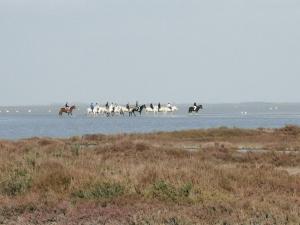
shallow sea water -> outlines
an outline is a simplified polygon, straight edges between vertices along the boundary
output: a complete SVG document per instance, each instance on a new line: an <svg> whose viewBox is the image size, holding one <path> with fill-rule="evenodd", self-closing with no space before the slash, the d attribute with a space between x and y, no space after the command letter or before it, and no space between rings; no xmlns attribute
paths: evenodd
<svg viewBox="0 0 300 225"><path fill-rule="evenodd" d="M159 113L157 116L152 113L144 113L140 116L130 117L127 115L110 117L102 116L92 117L86 115L86 106L82 105L75 111L73 116L69 116L58 117L57 112L59 106L36 106L32 107L28 106L18 107L0 107L0 139L14 139L27 138L36 136L41 137L67 137L101 133L106 134L132 133L143 132L170 131L205 128L228 127L251 128L260 128L258 127L272 128L281 127L288 124L300 125L300 104L256 104L253 103L249 104L218 104L204 105L204 110L197 114L187 114L187 105L180 105L177 113Z"/></svg>

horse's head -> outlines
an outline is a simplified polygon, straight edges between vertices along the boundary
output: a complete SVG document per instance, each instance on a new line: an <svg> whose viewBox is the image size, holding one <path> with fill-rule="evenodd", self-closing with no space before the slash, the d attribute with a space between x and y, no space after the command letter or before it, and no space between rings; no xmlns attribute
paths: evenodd
<svg viewBox="0 0 300 225"><path fill-rule="evenodd" d="M72 110L76 109L76 106L74 105L70 107L70 110Z"/></svg>
<svg viewBox="0 0 300 225"><path fill-rule="evenodd" d="M203 109L203 106L202 105L198 105L196 108L196 112L197 112L201 109Z"/></svg>

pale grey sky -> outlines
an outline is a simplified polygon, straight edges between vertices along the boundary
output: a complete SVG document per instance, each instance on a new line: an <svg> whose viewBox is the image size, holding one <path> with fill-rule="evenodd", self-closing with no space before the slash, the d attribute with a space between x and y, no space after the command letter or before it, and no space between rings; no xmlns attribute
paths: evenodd
<svg viewBox="0 0 300 225"><path fill-rule="evenodd" d="M292 0L134 0L0 0L0 105L35 104L45 104L57 102L86 102L97 101L103 103L107 100L121 102L134 101L147 102L168 101L180 103L187 102L240 102L251 101L300 102L300 0Z"/></svg>

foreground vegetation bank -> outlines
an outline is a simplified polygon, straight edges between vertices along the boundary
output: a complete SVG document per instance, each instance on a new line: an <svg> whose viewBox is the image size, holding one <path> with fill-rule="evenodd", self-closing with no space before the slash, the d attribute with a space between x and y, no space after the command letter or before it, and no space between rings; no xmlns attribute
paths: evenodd
<svg viewBox="0 0 300 225"><path fill-rule="evenodd" d="M0 141L0 223L5 224L164 224L168 225L191 224L300 224L300 127L288 126L280 129L259 129L253 130L221 128L217 129L154 133L150 134L94 135L64 139L33 138L19 141Z"/></svg>

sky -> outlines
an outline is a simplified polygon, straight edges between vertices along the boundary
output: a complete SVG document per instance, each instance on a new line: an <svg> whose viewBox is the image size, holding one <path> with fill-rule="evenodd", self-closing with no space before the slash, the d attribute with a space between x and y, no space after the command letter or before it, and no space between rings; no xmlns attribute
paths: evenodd
<svg viewBox="0 0 300 225"><path fill-rule="evenodd" d="M95 102L103 103L109 101L123 103L139 101L144 102L202 103L245 102L300 102L300 0L211 0L207 1L197 0L0 0L0 105L49 104L53 103L78 102L86 103Z"/></svg>

